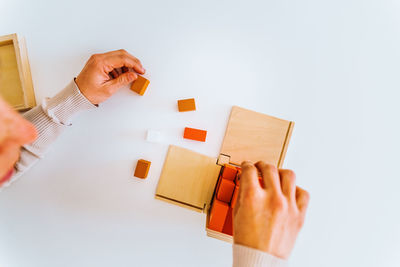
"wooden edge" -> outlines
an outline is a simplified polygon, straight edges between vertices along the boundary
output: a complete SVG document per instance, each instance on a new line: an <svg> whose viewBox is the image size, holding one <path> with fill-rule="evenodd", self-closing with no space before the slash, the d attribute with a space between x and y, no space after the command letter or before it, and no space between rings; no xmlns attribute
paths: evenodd
<svg viewBox="0 0 400 267"><path fill-rule="evenodd" d="M24 104L15 106L13 108L19 111L24 111L29 109L35 106L36 103L30 67L26 46L25 39L20 37L15 33L7 35L0 37L0 43L9 41L13 44L16 57L18 70L22 88L24 96Z"/></svg>
<svg viewBox="0 0 400 267"><path fill-rule="evenodd" d="M204 208L205 207L201 208L182 202L178 201L165 197L161 195L157 195L156 193L155 197L156 199L161 200L168 203L189 209L200 213L203 213L204 209Z"/></svg>
<svg viewBox="0 0 400 267"><path fill-rule="evenodd" d="M216 165L220 166L219 169L218 177L214 186L213 187L212 191L211 196L207 201L205 206L203 210L203 213L206 213L207 218L206 222L207 228L208 226L208 218L211 207L214 200L214 197L216 193L219 178L222 174L222 170L223 170L222 166L224 165L218 165L218 159Z"/></svg>
<svg viewBox="0 0 400 267"><path fill-rule="evenodd" d="M287 120L274 116L261 112L256 111L248 109L238 106L233 106L232 109L232 111L238 109L248 111L254 113L255 113L273 118L274 119L286 122L288 122Z"/></svg>
<svg viewBox="0 0 400 267"><path fill-rule="evenodd" d="M14 34L4 35L5 36L0 36L0 45L7 45L11 44L14 48L15 53L16 55L17 65L19 76L21 83L21 87L22 85L23 87L23 82L21 79L22 76L21 75L19 58L18 39L17 35L15 32ZM18 111L26 110L27 109L25 103L25 97L24 88L22 87L22 88L24 95L24 104L12 106L14 107L12 108Z"/></svg>
<svg viewBox="0 0 400 267"><path fill-rule="evenodd" d="M283 162L285 158L288 147L290 141L294 126L295 123L291 121L289 124L289 126L286 135L284 143L280 157L278 163L278 168L281 168L283 164Z"/></svg>
<svg viewBox="0 0 400 267"><path fill-rule="evenodd" d="M229 243L233 243L233 237L229 235L215 231L208 229L206 229L207 236L224 241Z"/></svg>
<svg viewBox="0 0 400 267"><path fill-rule="evenodd" d="M220 154L217 160L217 165L224 166L226 164L230 164L230 156L228 156L230 155Z"/></svg>
<svg viewBox="0 0 400 267"><path fill-rule="evenodd" d="M219 171L217 175L216 183L215 184L212 188L212 194L210 191L210 196L208 200L207 199L204 207L203 212L204 214L205 212L208 216L208 213L211 207L214 197L214 196L216 193L217 186L218 182L218 178L220 177L222 170L222 166L221 166L216 163L217 166L219 166Z"/></svg>
<svg viewBox="0 0 400 267"><path fill-rule="evenodd" d="M22 57L21 53L20 44L17 34L13 34L13 44L16 58L19 76L21 83L23 93L24 101L24 106L22 107L14 107L18 110L22 110L27 108L27 104L26 87L25 82L23 65L22 61Z"/></svg>
<svg viewBox="0 0 400 267"><path fill-rule="evenodd" d="M209 216L210 210L207 211L206 222L206 232L207 236L224 241L229 243L233 243L233 236L228 235L214 230L212 230L208 228L209 220Z"/></svg>
<svg viewBox="0 0 400 267"><path fill-rule="evenodd" d="M226 124L224 135L224 137L222 141L221 146L219 150L220 155L223 154L222 151L223 148L227 137L227 133L229 125L234 109L239 108L241 108L237 106L233 106L231 109L230 114L229 112L228 120ZM226 155L229 156L229 161L230 159L230 155Z"/></svg>
<svg viewBox="0 0 400 267"><path fill-rule="evenodd" d="M27 108L32 108L37 105L36 104L36 100L33 85L31 70L28 56L26 42L25 38L20 38L20 52L22 65L23 81L25 101Z"/></svg>
<svg viewBox="0 0 400 267"><path fill-rule="evenodd" d="M17 37L16 33L12 34L6 35L3 36L0 36L0 43L3 42L12 41L10 42L14 41L15 37L16 39Z"/></svg>

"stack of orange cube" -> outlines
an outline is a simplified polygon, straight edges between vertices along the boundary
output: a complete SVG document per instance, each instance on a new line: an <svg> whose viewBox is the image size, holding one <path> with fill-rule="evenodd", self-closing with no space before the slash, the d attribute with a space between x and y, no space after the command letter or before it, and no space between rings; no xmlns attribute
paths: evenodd
<svg viewBox="0 0 400 267"><path fill-rule="evenodd" d="M238 175L238 171L240 168L227 164L225 164L223 168L219 177L217 186L213 202L211 209L209 222L208 227L210 229L230 235L233 235L233 209L236 203L239 190Z"/></svg>

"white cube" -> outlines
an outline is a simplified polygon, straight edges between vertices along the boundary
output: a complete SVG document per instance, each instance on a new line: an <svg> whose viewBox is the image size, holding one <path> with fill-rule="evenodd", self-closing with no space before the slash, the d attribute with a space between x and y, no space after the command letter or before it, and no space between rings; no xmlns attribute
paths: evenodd
<svg viewBox="0 0 400 267"><path fill-rule="evenodd" d="M148 129L147 134L146 140L149 142L156 143L160 143L162 141L162 137L161 132L154 130L149 130Z"/></svg>

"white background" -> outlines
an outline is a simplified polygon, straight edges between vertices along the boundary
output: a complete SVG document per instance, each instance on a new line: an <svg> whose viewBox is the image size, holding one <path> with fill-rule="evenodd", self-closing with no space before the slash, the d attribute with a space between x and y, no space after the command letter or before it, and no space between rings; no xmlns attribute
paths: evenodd
<svg viewBox="0 0 400 267"><path fill-rule="evenodd" d="M284 166L296 170L299 185L311 191L311 201L306 222L291 257L291 266L390 266L400 266L400 176L397 170L399 145L400 1L379 0L227 1L204 0L200 1L42 1L0 0L0 35L16 32L26 37L37 101L57 93L79 72L90 54L124 48L142 60L151 83L145 95L141 97L124 88L99 108L76 117L74 124L54 145L44 159L12 186L0 194L0 266L12 267L41 266L231 266L231 245L208 237L204 231L205 216L153 199L168 144L177 144L211 156L218 156L231 106L238 105L296 122ZM207 143L190 142L181 138L184 126L209 130ZM135 163L140 157L152 161L149 177L142 181L132 177ZM176 99L196 97L198 111L184 114L177 112ZM164 136L163 144L152 144L145 141L146 129L161 130Z"/></svg>

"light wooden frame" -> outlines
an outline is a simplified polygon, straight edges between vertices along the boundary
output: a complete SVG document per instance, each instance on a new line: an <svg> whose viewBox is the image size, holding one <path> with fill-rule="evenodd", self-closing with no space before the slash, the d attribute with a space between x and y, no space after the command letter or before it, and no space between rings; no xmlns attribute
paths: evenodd
<svg viewBox="0 0 400 267"><path fill-rule="evenodd" d="M15 110L20 111L24 111L34 107L36 103L29 61L26 46L25 39L20 37L16 34L9 34L11 35L0 36L0 76L3 72L4 76L0 77L0 94L4 97L6 101L10 103ZM10 90L16 90L14 94L10 93L6 94L6 92L10 92ZM15 72L15 61L18 73L17 75ZM11 73L14 77L6 76ZM10 44L14 49L10 49Z"/></svg>

